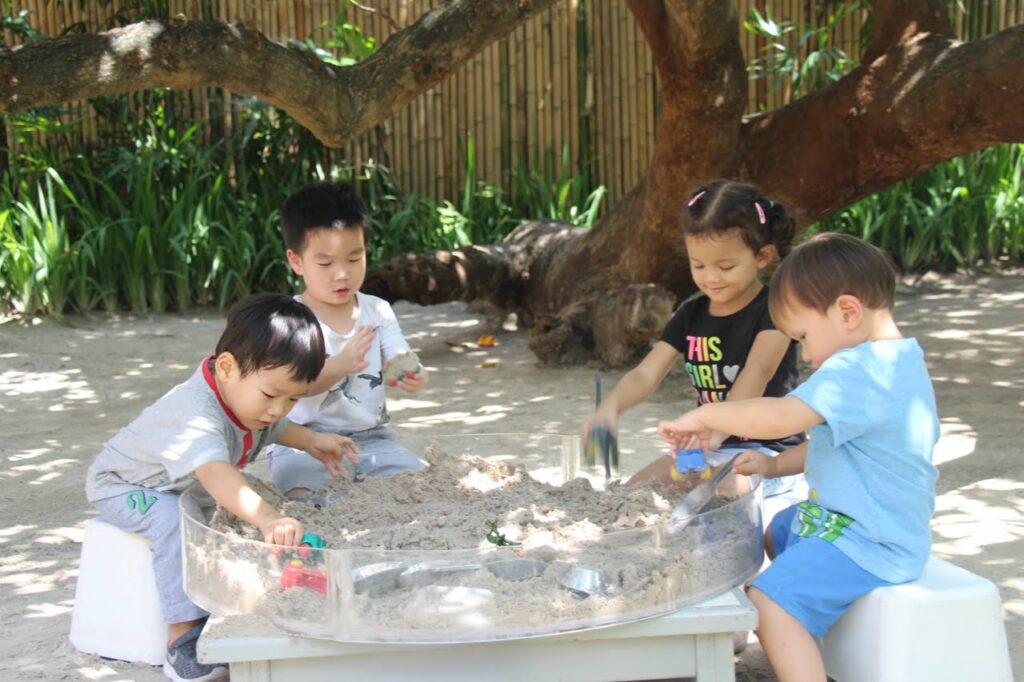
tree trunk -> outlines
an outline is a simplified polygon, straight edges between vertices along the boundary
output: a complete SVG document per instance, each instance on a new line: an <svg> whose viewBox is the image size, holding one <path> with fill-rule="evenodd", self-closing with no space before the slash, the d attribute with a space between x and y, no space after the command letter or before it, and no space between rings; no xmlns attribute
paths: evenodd
<svg viewBox="0 0 1024 682"><path fill-rule="evenodd" d="M739 41L734 2L686 2L631 0L629 4L654 54L663 96L657 149L646 176L589 231L549 223L521 225L491 256L503 259L500 278L470 285L461 279L467 271L461 259L473 257L464 251L403 258L375 274L373 285L389 296L423 303L484 298L517 312L530 326L529 345L541 361L555 363L594 360L616 367L633 362L660 332L678 303L693 291L678 218L690 190L712 178L727 177L754 182L771 198L789 203L805 221L813 221L944 160L996 143L1024 139L1024 27L1012 27L985 39L964 44L952 38L941 1L875 1L876 34L865 52L866 62L833 86L772 113L743 120L747 83Z"/></svg>

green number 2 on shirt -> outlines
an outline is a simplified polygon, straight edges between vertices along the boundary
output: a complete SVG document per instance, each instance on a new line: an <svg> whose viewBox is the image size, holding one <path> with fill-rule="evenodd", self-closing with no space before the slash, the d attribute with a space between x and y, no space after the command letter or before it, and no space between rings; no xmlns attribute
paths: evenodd
<svg viewBox="0 0 1024 682"><path fill-rule="evenodd" d="M796 533L801 537L817 536L829 542L833 542L843 534L843 529L853 524L853 519L843 514L834 512L828 512L818 505L805 501L798 505L798 516L801 528Z"/></svg>

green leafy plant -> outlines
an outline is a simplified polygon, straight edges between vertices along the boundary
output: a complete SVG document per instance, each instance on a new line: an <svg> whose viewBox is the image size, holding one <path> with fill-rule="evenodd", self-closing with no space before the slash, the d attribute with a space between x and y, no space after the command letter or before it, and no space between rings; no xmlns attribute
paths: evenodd
<svg viewBox="0 0 1024 682"><path fill-rule="evenodd" d="M499 532L497 526L498 522L495 520L491 521L485 522L485 526L489 529L484 538L488 541L497 546L515 546L522 544L519 542L508 540L504 534Z"/></svg>
<svg viewBox="0 0 1024 682"><path fill-rule="evenodd" d="M557 171L554 156L554 150L549 149L545 151L543 167L541 171L521 163L517 166L514 176L513 204L517 213L536 219L545 218L567 222L584 227L590 227L599 219L601 203L606 191L603 186L592 188L586 175L570 175L571 164L568 145L564 145Z"/></svg>
<svg viewBox="0 0 1024 682"><path fill-rule="evenodd" d="M1003 258L1019 259L1024 253L1024 144L1009 144L993 147L944 162L921 174L874 194L812 226L811 232L830 230L854 234L891 253L899 266L907 271L937 268L969 267Z"/></svg>
<svg viewBox="0 0 1024 682"><path fill-rule="evenodd" d="M840 2L827 15L821 25L811 27L794 40L791 34L797 29L794 22L776 20L768 6L763 14L755 8L749 11L743 25L746 30L766 40L762 55L756 58L748 69L752 80L766 79L769 83L769 92L782 91L782 99L785 104L838 80L858 64L857 60L840 47L830 43L830 33L837 24L860 10L860 2Z"/></svg>

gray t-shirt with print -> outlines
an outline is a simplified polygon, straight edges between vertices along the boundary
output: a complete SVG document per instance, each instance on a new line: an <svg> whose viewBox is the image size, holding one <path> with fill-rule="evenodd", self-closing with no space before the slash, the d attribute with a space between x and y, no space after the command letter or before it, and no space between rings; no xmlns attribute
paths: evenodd
<svg viewBox="0 0 1024 682"><path fill-rule="evenodd" d="M89 468L86 479L86 495L90 502L128 493L141 487L163 491L182 491L195 481L194 470L207 463L222 461L236 466L253 460L265 446L277 440L289 422L283 418L266 429L250 431L241 426L221 403L208 373L203 373L212 358L207 358L187 381L176 386L144 411L107 443Z"/></svg>

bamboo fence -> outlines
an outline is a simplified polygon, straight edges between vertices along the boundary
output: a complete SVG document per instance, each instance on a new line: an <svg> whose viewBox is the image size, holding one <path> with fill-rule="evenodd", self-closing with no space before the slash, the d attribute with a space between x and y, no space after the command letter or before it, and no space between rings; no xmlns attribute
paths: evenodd
<svg viewBox="0 0 1024 682"><path fill-rule="evenodd" d="M618 0L564 0L522 25L456 70L447 80L417 98L373 132L328 155L358 165L371 159L388 164L399 187L438 199L459 197L465 180L467 141L471 138L475 150L476 176L509 190L517 166L542 169L550 162L557 173L565 147L573 173L589 172L593 183L605 185L610 200L620 197L633 186L648 165L654 146L659 103L657 80L649 49L626 5ZM366 0L357 5L338 0L167 0L167 15L243 22L276 40L309 39L321 44L330 37L328 26L347 19L382 44L394 31L409 25L440 0ZM74 24L93 32L116 24L119 1L13 0L14 9L29 9L33 26L47 35L57 35ZM206 141L220 140L237 125L239 111L248 101L216 89L196 89L183 98L186 116L205 123L201 133ZM958 13L956 27L962 37L974 38L1024 21L1024 0L962 0L967 11ZM737 7L741 21L752 7L763 11L768 4L776 21L794 21L793 41L810 27L821 25L823 13L835 4L808 0L738 0ZM785 103L787 95L762 79L749 81L749 112L771 110ZM851 15L830 30L830 41L856 57L863 12ZM90 106L79 103L69 117L81 120L80 143L87 145L101 134ZM764 40L740 28L742 46L748 65L765 50ZM4 44L17 42L7 33Z"/></svg>

